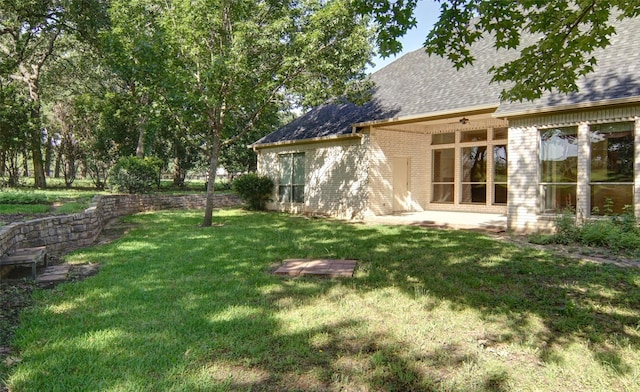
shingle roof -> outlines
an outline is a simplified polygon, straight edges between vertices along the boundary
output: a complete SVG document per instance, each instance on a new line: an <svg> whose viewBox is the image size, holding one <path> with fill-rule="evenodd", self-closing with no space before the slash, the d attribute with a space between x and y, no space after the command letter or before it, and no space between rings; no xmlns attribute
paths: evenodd
<svg viewBox="0 0 640 392"><path fill-rule="evenodd" d="M372 101L361 107L350 103L325 104L317 107L276 131L257 141L254 145L275 143L285 141L301 140L333 135L342 135L352 132L352 124L377 120L492 104L498 105L501 86L488 84L491 77L487 72L490 67L496 63L505 61L506 51L497 52L487 43L474 47L476 65L456 71L449 61L437 56L428 56L424 49L418 49L403 56L370 76L375 85Z"/></svg>
<svg viewBox="0 0 640 392"><path fill-rule="evenodd" d="M598 63L593 73L587 75L578 81L579 92L567 94L553 93L545 93L541 98L531 102L513 103L502 103L496 113L505 117L511 115L544 110L551 110L604 101L637 98L640 102L640 18L617 21L615 26L618 33L612 37L610 46L595 53Z"/></svg>
<svg viewBox="0 0 640 392"><path fill-rule="evenodd" d="M471 49L475 59L474 65L456 70L449 61L438 56L428 56L422 48L409 53L373 74L371 78L375 84L372 101L362 107L343 102L321 105L274 132L257 141L254 145L300 140L351 133L353 124L370 121L447 111L492 105L499 107L496 113L502 115L538 110L549 107L554 108L585 102L640 96L640 18L617 21L617 32L624 32L613 37L611 45L597 54L599 64L596 71L580 82L581 92L573 94L546 94L538 101L519 103L500 103L499 95L505 84L490 83L491 76L487 71L493 66L502 64L518 55L516 51L495 50L490 39L481 41Z"/></svg>

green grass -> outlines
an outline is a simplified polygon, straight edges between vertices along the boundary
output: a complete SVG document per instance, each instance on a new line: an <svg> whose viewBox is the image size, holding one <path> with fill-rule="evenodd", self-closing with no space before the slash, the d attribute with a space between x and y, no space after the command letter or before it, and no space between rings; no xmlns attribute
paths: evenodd
<svg viewBox="0 0 640 392"><path fill-rule="evenodd" d="M46 213L65 214L70 214L84 211L90 205L93 198L98 192L92 191L84 191L72 189L56 190L41 190L14 188L0 189L0 226L3 225L2 215L11 214L25 214L25 215Z"/></svg>
<svg viewBox="0 0 640 392"><path fill-rule="evenodd" d="M0 188L0 204L50 204L56 202L61 202L70 200L83 199L90 200L92 197L101 192L71 189L51 189L41 190L26 188Z"/></svg>
<svg viewBox="0 0 640 392"><path fill-rule="evenodd" d="M471 232L428 230L416 227L365 226L276 214L226 210L215 214L216 227L198 228L203 213L178 211L141 214L124 219L135 226L128 235L113 243L76 252L67 258L72 263L98 262L103 266L98 276L35 293L35 305L24 313L15 341L18 357L6 376L10 391L295 391L330 390L361 391L612 391L637 391L640 384L640 270L575 261L529 248L523 249ZM353 279L282 278L268 272L283 259L302 257L348 258L361 260Z"/></svg>
<svg viewBox="0 0 640 392"><path fill-rule="evenodd" d="M0 214L27 214L46 213L51 211L51 206L47 204L0 204Z"/></svg>

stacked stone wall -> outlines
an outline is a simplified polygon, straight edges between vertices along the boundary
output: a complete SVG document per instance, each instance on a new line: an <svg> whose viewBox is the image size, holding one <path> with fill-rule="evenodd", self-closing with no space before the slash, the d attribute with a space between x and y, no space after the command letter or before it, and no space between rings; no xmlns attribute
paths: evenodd
<svg viewBox="0 0 640 392"><path fill-rule="evenodd" d="M27 247L46 246L48 253L58 254L90 245L95 242L107 222L117 218L141 212L171 209L203 209L206 202L206 195L104 195L95 197L91 206L81 213L66 215L59 215L35 219L22 222L16 222L0 227L0 255L11 254L14 250ZM215 195L214 207L237 207L242 204L239 198L232 194Z"/></svg>

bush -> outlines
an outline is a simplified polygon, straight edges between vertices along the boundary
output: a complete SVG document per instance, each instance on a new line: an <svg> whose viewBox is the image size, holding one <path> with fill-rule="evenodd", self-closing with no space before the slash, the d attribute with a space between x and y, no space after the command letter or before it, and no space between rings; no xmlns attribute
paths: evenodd
<svg viewBox="0 0 640 392"><path fill-rule="evenodd" d="M608 220L598 220L586 222L581 228L579 239L581 244L589 246L608 247L614 242L616 237L620 235L620 230L613 221L606 219Z"/></svg>
<svg viewBox="0 0 640 392"><path fill-rule="evenodd" d="M529 242L539 244L580 244L585 246L606 247L613 251L634 252L640 250L640 230L632 207L626 206L621 215L609 215L596 219L589 220L582 225L576 224L575 217L570 209L556 218L556 233L552 235L536 234L529 236Z"/></svg>
<svg viewBox="0 0 640 392"><path fill-rule="evenodd" d="M248 205L251 210L264 210L266 207L266 203L271 200L271 196L274 188L274 183L271 178L251 173L235 179L232 185L233 189Z"/></svg>
<svg viewBox="0 0 640 392"><path fill-rule="evenodd" d="M563 244L567 244L578 241L580 237L580 228L576 224L576 219L573 211L569 209L563 212L555 221L556 228L556 232L555 236L556 240L556 243Z"/></svg>
<svg viewBox="0 0 640 392"><path fill-rule="evenodd" d="M132 194L149 192L152 188L158 184L160 166L158 160L154 158L142 158L133 157L120 157L109 173L109 184L112 190L117 192L121 191L125 191Z"/></svg>

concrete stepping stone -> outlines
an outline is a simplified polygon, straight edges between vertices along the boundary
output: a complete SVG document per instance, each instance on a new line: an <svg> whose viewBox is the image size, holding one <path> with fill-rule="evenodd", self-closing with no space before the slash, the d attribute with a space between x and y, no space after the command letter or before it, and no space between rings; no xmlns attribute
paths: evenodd
<svg viewBox="0 0 640 392"><path fill-rule="evenodd" d="M296 276L307 275L314 276L337 277L352 277L357 264L356 260L322 259L287 259L282 262L285 263L273 272L277 275Z"/></svg>

